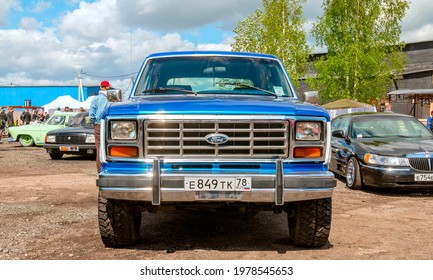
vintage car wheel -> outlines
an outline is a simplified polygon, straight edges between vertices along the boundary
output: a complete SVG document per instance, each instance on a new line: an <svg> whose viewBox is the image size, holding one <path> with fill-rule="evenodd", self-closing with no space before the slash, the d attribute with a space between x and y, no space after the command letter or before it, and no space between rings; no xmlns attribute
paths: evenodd
<svg viewBox="0 0 433 280"><path fill-rule="evenodd" d="M141 213L137 212L136 203L131 201L115 200L109 200L102 198L99 194L98 203L98 219L101 238L104 244L108 247L122 247L131 245L138 240L141 226Z"/></svg>
<svg viewBox="0 0 433 280"><path fill-rule="evenodd" d="M327 244L330 232L331 225L332 203L332 198L325 198L323 199L312 200L293 202L287 204L288 221L290 237L296 246L312 247L321 247Z"/></svg>
<svg viewBox="0 0 433 280"><path fill-rule="evenodd" d="M56 160L58 160L62 158L63 156L63 154L61 153L51 153L49 154L51 158L51 159Z"/></svg>
<svg viewBox="0 0 433 280"><path fill-rule="evenodd" d="M23 146L25 147L29 147L34 145L34 139L29 135L21 135L19 139L19 143Z"/></svg>
<svg viewBox="0 0 433 280"><path fill-rule="evenodd" d="M362 189L362 180L360 171L359 164L356 158L353 157L349 159L349 160L346 167L346 186L351 189L355 189L357 190Z"/></svg>

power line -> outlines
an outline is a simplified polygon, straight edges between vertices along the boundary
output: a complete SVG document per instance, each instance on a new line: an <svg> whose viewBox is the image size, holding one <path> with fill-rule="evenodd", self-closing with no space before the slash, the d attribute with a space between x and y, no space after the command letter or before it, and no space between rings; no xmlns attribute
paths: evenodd
<svg viewBox="0 0 433 280"><path fill-rule="evenodd" d="M134 75L135 75L139 72L135 72L127 74L114 76L100 76L91 74L84 72L83 75L86 75L91 77L100 78L104 78L108 79L119 78L126 77Z"/></svg>

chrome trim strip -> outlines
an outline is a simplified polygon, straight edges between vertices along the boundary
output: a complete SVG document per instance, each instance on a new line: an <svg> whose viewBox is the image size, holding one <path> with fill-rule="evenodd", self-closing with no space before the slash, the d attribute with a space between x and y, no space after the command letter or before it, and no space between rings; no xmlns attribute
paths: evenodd
<svg viewBox="0 0 433 280"><path fill-rule="evenodd" d="M153 168L152 187L152 205L160 205L161 199L161 185L160 166L160 162L158 159L154 159L153 162Z"/></svg>
<svg viewBox="0 0 433 280"><path fill-rule="evenodd" d="M276 181L275 190L275 204L279 206L283 205L284 203L284 183L283 168L281 160L277 160L276 163L276 178L275 183Z"/></svg>
<svg viewBox="0 0 433 280"><path fill-rule="evenodd" d="M249 192L241 192L239 199L226 199L220 198L217 200L207 199L209 200L196 199L196 195L195 192L186 192L182 190L171 188L163 188L161 198L164 203L173 203L188 202L193 203L199 201L208 201L217 203L236 202L234 203L245 202L249 203L253 202L260 203L271 203L275 202L275 193L270 189L265 189L253 190ZM151 188L100 188L100 195L107 199L116 199L151 202ZM302 188L298 188L294 189L284 189L284 203L289 202L305 200L309 200L332 197L333 188L312 188L308 189Z"/></svg>

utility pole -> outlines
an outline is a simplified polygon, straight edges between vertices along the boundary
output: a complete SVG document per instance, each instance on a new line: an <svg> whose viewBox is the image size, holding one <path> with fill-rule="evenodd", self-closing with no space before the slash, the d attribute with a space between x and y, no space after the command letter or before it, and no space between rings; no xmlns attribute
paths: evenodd
<svg viewBox="0 0 433 280"><path fill-rule="evenodd" d="M82 79L83 69L82 69L78 72L78 101L82 102L86 101L84 99L83 87L82 83Z"/></svg>

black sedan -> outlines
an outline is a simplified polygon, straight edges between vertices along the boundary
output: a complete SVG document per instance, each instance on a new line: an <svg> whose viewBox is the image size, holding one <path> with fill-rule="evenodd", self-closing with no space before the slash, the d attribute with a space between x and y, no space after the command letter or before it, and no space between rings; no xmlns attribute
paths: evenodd
<svg viewBox="0 0 433 280"><path fill-rule="evenodd" d="M71 121L68 127L54 130L48 132L45 138L45 143L43 146L46 150L52 159L56 160L62 158L64 154L85 155L95 156L96 150L94 132L94 127L90 122L88 112L84 112L76 115Z"/></svg>
<svg viewBox="0 0 433 280"><path fill-rule="evenodd" d="M347 186L352 189L360 189L364 186L382 188L412 190L433 190L433 134L422 123L412 116L393 113L353 113L339 116L332 120L331 127L332 133L330 170L345 177Z"/></svg>

